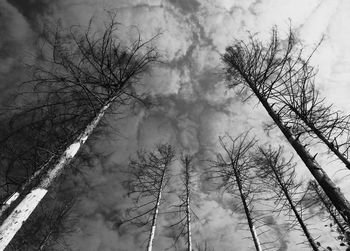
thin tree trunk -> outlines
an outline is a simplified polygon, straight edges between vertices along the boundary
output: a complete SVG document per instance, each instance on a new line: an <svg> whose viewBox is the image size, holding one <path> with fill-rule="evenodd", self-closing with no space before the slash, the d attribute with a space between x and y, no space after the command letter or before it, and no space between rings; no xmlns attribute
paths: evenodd
<svg viewBox="0 0 350 251"><path fill-rule="evenodd" d="M186 222L187 228L187 247L188 251L192 251L192 247L191 232L191 221L190 202L190 195L189 172L188 166L186 169L186 214L187 218Z"/></svg>
<svg viewBox="0 0 350 251"><path fill-rule="evenodd" d="M3 250L9 243L17 232L26 221L48 191L48 189L55 179L61 174L64 169L71 161L81 147L92 133L104 115L106 111L117 97L113 97L106 102L94 119L89 123L85 129L63 153L55 165L50 168L38 185L29 192L5 220L0 227L0 250Z"/></svg>
<svg viewBox="0 0 350 251"><path fill-rule="evenodd" d="M239 175L237 171L234 167L234 163L232 163L233 171L234 169L234 174L238 187L240 195L243 205L245 213L247 218L248 224L253 240L255 247L257 251L262 251L261 247L256 231L255 227L253 223L249 209L246 201L246 197L244 195L242 186L241 181L239 177Z"/></svg>
<svg viewBox="0 0 350 251"><path fill-rule="evenodd" d="M299 111L297 111L294 107L290 106L289 106L292 111L307 125L326 146L342 161L349 170L350 170L350 163L348 159L341 153L339 151L332 142L331 142L324 136L320 130L316 128L314 124L306 119L305 118L305 117L301 115Z"/></svg>
<svg viewBox="0 0 350 251"><path fill-rule="evenodd" d="M162 194L164 178L165 176L165 171L166 167L164 164L163 168L162 177L161 175L161 180L158 192L156 204L154 214L153 214L151 230L149 236L149 238L147 246L147 251L152 251L153 246L153 242L155 234L157 219L159 211L160 203Z"/></svg>
<svg viewBox="0 0 350 251"><path fill-rule="evenodd" d="M271 107L267 101L259 92L251 81L242 73L240 73L248 84L256 96L262 104L270 116L297 153L311 173L330 199L339 212L344 215L344 219L349 225L350 221L350 204L338 187L332 181L327 174L320 166L299 141L297 138L294 138L289 129L285 126L283 124L278 115Z"/></svg>
<svg viewBox="0 0 350 251"><path fill-rule="evenodd" d="M279 185L281 188L290 206L298 221L298 222L302 229L310 245L314 251L319 251L318 247L315 242L309 231L303 221L299 213L295 207L294 203L290 196L288 191L284 185L279 175L276 171L274 167L271 165L270 164L271 169L272 169L275 176Z"/></svg>

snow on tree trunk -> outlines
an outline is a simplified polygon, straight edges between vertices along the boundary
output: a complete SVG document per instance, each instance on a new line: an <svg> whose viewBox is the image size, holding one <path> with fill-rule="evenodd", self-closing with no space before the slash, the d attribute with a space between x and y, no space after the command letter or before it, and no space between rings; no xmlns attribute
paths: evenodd
<svg viewBox="0 0 350 251"><path fill-rule="evenodd" d="M63 170L70 162L74 157L78 151L92 133L116 97L109 99L96 116L88 125L85 129L70 146L68 146L55 165L48 170L46 174L40 182L39 185L31 190L4 221L0 228L0 250L3 250L9 243L17 232L26 221L48 191L48 189L55 179L61 174Z"/></svg>

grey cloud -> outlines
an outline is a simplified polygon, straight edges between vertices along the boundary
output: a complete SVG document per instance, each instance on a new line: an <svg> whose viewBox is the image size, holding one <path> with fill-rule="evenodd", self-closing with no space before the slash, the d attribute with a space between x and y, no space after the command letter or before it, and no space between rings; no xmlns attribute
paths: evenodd
<svg viewBox="0 0 350 251"><path fill-rule="evenodd" d="M198 9L201 3L195 0L168 0L170 3L179 8L186 13L195 13Z"/></svg>

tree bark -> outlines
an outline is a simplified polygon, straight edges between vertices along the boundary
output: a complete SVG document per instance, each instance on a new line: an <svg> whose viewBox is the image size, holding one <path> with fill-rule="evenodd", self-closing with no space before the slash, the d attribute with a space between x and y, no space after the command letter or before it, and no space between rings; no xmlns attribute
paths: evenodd
<svg viewBox="0 0 350 251"><path fill-rule="evenodd" d="M159 187L156 204L152 220L152 224L148 242L147 247L147 251L152 251L153 246L153 242L155 234L157 219L159 211L160 203L162 194L164 178L165 176L166 167L164 164L163 168L160 185Z"/></svg>
<svg viewBox="0 0 350 251"><path fill-rule="evenodd" d="M244 209L248 223L249 228L252 236L255 247L257 251L262 251L260 242L259 241L251 216L250 211L247 204L245 195L244 194L242 185L238 172L234 167L234 163L232 163L232 166L239 191L240 197L242 201Z"/></svg>
<svg viewBox="0 0 350 251"><path fill-rule="evenodd" d="M190 202L190 194L189 173L189 167L187 167L186 172L186 214L187 218L186 222L187 230L187 247L188 251L192 251L192 247L191 232L191 221Z"/></svg>
<svg viewBox="0 0 350 251"><path fill-rule="evenodd" d="M23 197L34 185L35 180L39 178L44 172L46 168L53 158L53 155L49 160L36 171L34 173L20 188L17 192L14 192L5 202L0 208L0 218L8 211L6 210L10 210L12 206L16 204L17 200L22 199Z"/></svg>

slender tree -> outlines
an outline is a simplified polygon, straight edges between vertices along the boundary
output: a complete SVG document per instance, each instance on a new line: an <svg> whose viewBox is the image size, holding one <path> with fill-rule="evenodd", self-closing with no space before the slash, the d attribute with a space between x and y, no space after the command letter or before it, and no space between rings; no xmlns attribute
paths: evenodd
<svg viewBox="0 0 350 251"><path fill-rule="evenodd" d="M179 197L180 201L179 204L175 205L176 209L175 214L179 215L179 219L174 223L169 226L170 229L176 226L180 228L175 238L175 245L180 237L184 236L186 240L187 250L192 251L193 247L192 240L192 225L194 220L198 219L198 218L192 209L193 181L193 156L186 154L182 154L181 158L181 162L183 167L181 174L181 178L182 184L181 191Z"/></svg>
<svg viewBox="0 0 350 251"><path fill-rule="evenodd" d="M238 193L238 195L241 201L245 215L247 219L248 225L256 250L261 251L262 249L258 236L254 222L254 218L252 212L254 197L253 195L254 191L253 176L252 172L253 168L250 152L256 143L256 139L248 139L248 132L235 138L228 136L225 138L219 138L220 144L223 150L223 154L218 154L216 160L211 162L211 167L214 173L214 178L222 178L222 186L224 190L232 194Z"/></svg>
<svg viewBox="0 0 350 251"><path fill-rule="evenodd" d="M305 74L310 74L307 66L310 57L305 60L302 59L302 50L297 50L295 35L290 31L287 42L283 42L278 38L276 30L274 28L270 43L266 46L252 37L248 45L242 41L238 41L232 46L227 47L222 59L226 66L226 70L232 81L229 87L240 86L245 90L251 90L250 96L256 96L276 125L280 130L302 160L311 173L330 199L336 208L346 216L348 224L350 221L350 203L328 175L315 160L316 155L312 156L306 148L300 141L298 136L293 134L290 127L283 122L283 114L279 113L280 109L275 110L274 105L274 99L278 96L283 94L284 87L286 82L301 82L305 80Z"/></svg>
<svg viewBox="0 0 350 251"><path fill-rule="evenodd" d="M147 250L151 251L153 247L160 207L163 202L163 194L170 181L170 166L175 156L175 150L169 145L159 145L156 151L147 153L148 152L140 151L138 153L137 159L131 160L128 168L131 175L130 179L128 182L129 194L135 195L136 206L129 211L129 213L132 217L128 219L128 221L135 222L141 222L141 225L151 224L147 244Z"/></svg>
<svg viewBox="0 0 350 251"><path fill-rule="evenodd" d="M33 67L34 78L26 83L27 92L35 94L39 104L14 114L9 123L15 128L2 137L2 142L15 142L12 138L29 133L32 125L40 125L40 138L45 139L45 144L37 143L35 148L28 147L14 158L6 158L3 165L11 167L5 171L7 178L5 182L10 181L16 184L17 189L21 187L27 178L33 177L36 171L40 171L40 179L34 179L36 184L31 184L27 192L22 192L18 197L9 216L5 220L0 228L0 249L5 248L12 238L42 199L55 179L60 175L95 129L111 106L116 106L126 104L133 98L138 98L134 90L134 85L138 83L142 74L148 69L149 64L157 60L158 54L151 45L151 40L143 42L140 38L128 47L123 47L117 34L118 24L113 14L110 20L101 36L92 31L91 24L85 33L73 28L67 33L59 31L48 34L46 41L48 46L52 53L51 58L46 60L43 64ZM38 166L28 172L22 169L23 163L17 160L18 156L21 161L24 153L29 155L28 159L32 161L31 166ZM13 176L8 176L10 170L17 170L12 173L25 172L20 181L14 181ZM17 126L17 118L22 117L22 114L33 114L33 116L26 116L29 122ZM55 139L61 139L61 145L52 140L51 133L59 131ZM53 162L43 169L39 168L49 160L54 152ZM45 153L47 157L41 158L39 150ZM13 148L13 143L8 143L8 149ZM64 123L56 123L56 119ZM15 168L14 163L20 163ZM41 161L34 161L39 157ZM10 196L12 191L7 191Z"/></svg>
<svg viewBox="0 0 350 251"><path fill-rule="evenodd" d="M257 174L263 181L265 186L274 194L273 198L276 209L280 212L287 209L288 215L290 211L293 213L307 240L310 246L314 251L318 251L320 250L315 240L312 236L307 226L303 217L303 206L300 202L300 198L296 198L300 192L301 183L297 182L295 178L295 164L292 163L292 157L288 160L284 160L282 146L277 149L259 147L255 159L257 170Z"/></svg>
<svg viewBox="0 0 350 251"><path fill-rule="evenodd" d="M192 165L192 161L193 157L189 155L186 155L181 159L183 163L184 167L184 171L183 176L184 174L184 179L185 195L182 199L183 203L181 206L186 208L185 211L186 219L186 223L187 249L188 251L192 251L192 242L191 237L192 239L191 226L191 213L191 181Z"/></svg>

